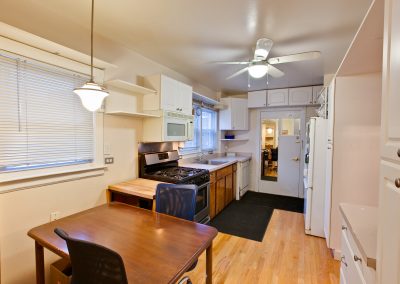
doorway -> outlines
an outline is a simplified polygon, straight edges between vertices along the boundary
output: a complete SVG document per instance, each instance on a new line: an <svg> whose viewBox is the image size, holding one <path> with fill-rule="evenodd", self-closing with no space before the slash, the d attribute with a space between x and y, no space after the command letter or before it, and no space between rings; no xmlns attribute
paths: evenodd
<svg viewBox="0 0 400 284"><path fill-rule="evenodd" d="M259 130L260 136L260 160L258 186L260 192L288 196L303 198L302 167L303 169L303 144L305 129L305 110L284 110L264 111L260 112Z"/></svg>

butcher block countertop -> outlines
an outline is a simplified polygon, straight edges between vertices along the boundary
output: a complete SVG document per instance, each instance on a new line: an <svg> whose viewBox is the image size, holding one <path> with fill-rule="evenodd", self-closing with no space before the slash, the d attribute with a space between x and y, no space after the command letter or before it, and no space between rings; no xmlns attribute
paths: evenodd
<svg viewBox="0 0 400 284"><path fill-rule="evenodd" d="M157 185L163 182L152 180L139 178L131 180L112 185L109 185L109 190L119 192L136 196L147 199L154 199L155 197L155 193Z"/></svg>

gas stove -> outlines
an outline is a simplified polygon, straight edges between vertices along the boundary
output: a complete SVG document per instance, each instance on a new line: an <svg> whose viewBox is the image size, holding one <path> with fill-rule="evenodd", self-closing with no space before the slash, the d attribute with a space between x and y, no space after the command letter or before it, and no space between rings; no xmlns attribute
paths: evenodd
<svg viewBox="0 0 400 284"><path fill-rule="evenodd" d="M207 170L191 168L183 167L177 167L171 166L173 167L169 167L155 171L156 172L145 173L143 176L144 178L153 179L166 182L178 184L193 184L200 185L205 183L209 181L209 174Z"/></svg>
<svg viewBox="0 0 400 284"><path fill-rule="evenodd" d="M140 156L140 168L139 177L149 179L160 181L177 184L195 184L199 186L208 183L210 179L208 170L184 167L178 166L179 155L178 155L177 151L169 151L171 152L149 153L145 153Z"/></svg>
<svg viewBox="0 0 400 284"><path fill-rule="evenodd" d="M207 224L210 220L209 214L210 178L209 170L184 167L179 167L178 164L179 156L177 151L167 151L169 152L145 153L139 155L139 177L147 179L150 179L168 183L179 184L193 184L197 185L196 205L194 221L205 224Z"/></svg>

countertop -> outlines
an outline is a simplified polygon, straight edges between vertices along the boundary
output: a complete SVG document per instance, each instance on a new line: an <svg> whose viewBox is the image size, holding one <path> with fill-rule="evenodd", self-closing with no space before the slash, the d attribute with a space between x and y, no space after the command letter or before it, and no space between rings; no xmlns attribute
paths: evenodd
<svg viewBox="0 0 400 284"><path fill-rule="evenodd" d="M138 178L137 179L131 180L108 186L109 190L115 191L136 196L141 197L147 199L154 199L157 185L163 182L153 180Z"/></svg>
<svg viewBox="0 0 400 284"><path fill-rule="evenodd" d="M206 157L203 159L206 159L216 161L227 161L227 163L225 163L217 165L201 164L197 163L192 159L187 159L185 162L185 159L179 160L179 166L209 170L211 172L218 170L238 162L244 162L252 159L250 155L244 155L242 156L233 156L211 157L210 158Z"/></svg>
<svg viewBox="0 0 400 284"><path fill-rule="evenodd" d="M367 260L367 266L376 269L377 241L378 212L378 207L373 207L360 205L341 203L339 207L342 215L346 221L349 226L348 230L349 229L360 251L363 256L363 258Z"/></svg>

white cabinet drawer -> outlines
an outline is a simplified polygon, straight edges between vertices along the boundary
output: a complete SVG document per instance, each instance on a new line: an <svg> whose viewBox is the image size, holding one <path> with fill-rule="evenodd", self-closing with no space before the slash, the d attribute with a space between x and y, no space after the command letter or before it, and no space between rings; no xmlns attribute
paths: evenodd
<svg viewBox="0 0 400 284"><path fill-rule="evenodd" d="M366 284L365 280L363 276L361 264L360 266L357 261L354 260L354 253L346 235L346 233L343 229L342 234L342 245L341 243L342 252L341 261L342 261L341 265L346 283L357 284Z"/></svg>

